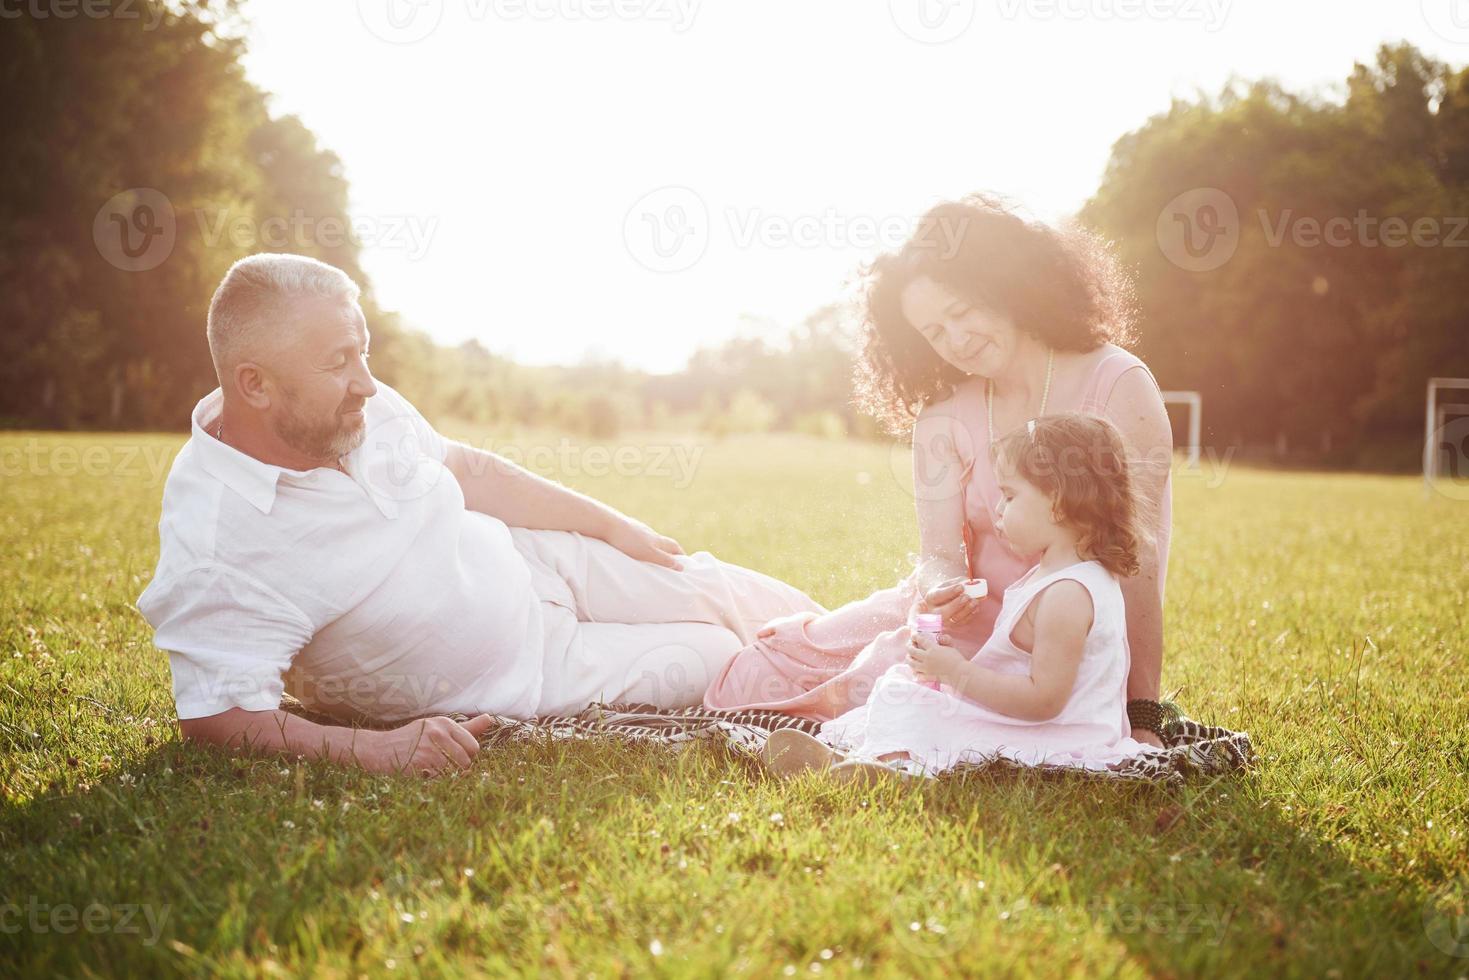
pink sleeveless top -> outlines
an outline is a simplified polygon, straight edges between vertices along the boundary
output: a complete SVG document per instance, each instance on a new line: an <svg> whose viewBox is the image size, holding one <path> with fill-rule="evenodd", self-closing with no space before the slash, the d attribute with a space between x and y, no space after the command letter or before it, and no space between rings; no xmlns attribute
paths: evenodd
<svg viewBox="0 0 1469 980"><path fill-rule="evenodd" d="M987 578L991 597L998 597L1038 561L1039 555L1018 555L993 527L1001 495L990 459L989 425L985 400L985 379L972 378L958 386L939 408L950 423L963 429L953 433L953 443L963 465L961 476L967 522L962 530L971 577ZM1130 370L1142 370L1158 386L1143 360L1114 344L1106 344L1078 400L1070 404L1052 400L1047 406L1047 414L1075 411L1108 417L1106 408L1118 380ZM1160 599L1166 574L1171 520L1171 470L1161 501L1157 550ZM962 633L988 637L999 613L999 603L986 603Z"/></svg>

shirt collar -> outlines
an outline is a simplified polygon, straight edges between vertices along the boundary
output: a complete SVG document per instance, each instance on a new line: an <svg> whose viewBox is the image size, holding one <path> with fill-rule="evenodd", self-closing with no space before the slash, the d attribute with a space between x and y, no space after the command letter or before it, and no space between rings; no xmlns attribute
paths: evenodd
<svg viewBox="0 0 1469 980"><path fill-rule="evenodd" d="M310 472L297 471L263 462L224 443L214 436L223 404L222 388L217 388L197 403L191 415L192 439L203 469L264 514L271 514L281 476L306 478ZM358 475L365 475L366 458L354 450L351 477L367 494L383 516L392 519L398 516L397 502L365 485Z"/></svg>
<svg viewBox="0 0 1469 980"><path fill-rule="evenodd" d="M223 404L222 388L216 388L197 403L191 417L192 440L204 470L265 514L269 514L273 506L279 477L284 472L283 468L262 462L229 446L214 436Z"/></svg>

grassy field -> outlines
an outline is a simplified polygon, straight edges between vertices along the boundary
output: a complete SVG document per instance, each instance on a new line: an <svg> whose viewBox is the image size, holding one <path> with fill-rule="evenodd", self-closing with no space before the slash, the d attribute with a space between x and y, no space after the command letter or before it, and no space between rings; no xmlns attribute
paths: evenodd
<svg viewBox="0 0 1469 980"><path fill-rule="evenodd" d="M1177 477L1164 682L1193 717L1250 731L1260 758L1256 772L1176 791L1008 776L866 792L810 780L782 785L709 746L679 754L648 747L526 745L483 755L468 773L438 781L366 776L325 765L227 758L179 744L166 661L132 604L153 572L162 473L182 438L7 433L0 448L0 975L526 973L574 976L851 974L1464 976L1468 971L1469 771L1469 502L1425 497L1414 479L1217 469ZM528 461L645 519L684 543L785 578L831 606L896 581L916 544L904 453L880 445L747 436L707 445L643 439L631 466L543 435L519 440Z"/></svg>

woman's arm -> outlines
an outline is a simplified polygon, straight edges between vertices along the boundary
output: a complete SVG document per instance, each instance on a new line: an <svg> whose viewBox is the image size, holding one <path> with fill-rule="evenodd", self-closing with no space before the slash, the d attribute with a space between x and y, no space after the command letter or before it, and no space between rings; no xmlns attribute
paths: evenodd
<svg viewBox="0 0 1469 980"><path fill-rule="evenodd" d="M959 625L970 617L978 606L978 600L965 599L957 585L942 593L934 591L944 583L966 578L968 574L962 530L966 521L963 487L960 478L965 464L959 450L959 426L946 401L922 408L915 424L912 440L913 487L920 542L920 560L915 577L920 594L942 604L932 606L932 611L940 612L950 625Z"/></svg>
<svg viewBox="0 0 1469 980"><path fill-rule="evenodd" d="M1172 431L1159 389L1147 371L1132 368L1118 379L1106 408L1107 417L1119 428L1136 464L1135 473L1146 508L1143 525L1153 539L1141 550L1139 575L1122 579L1131 661L1127 688L1128 698L1159 698L1163 653L1162 583L1159 576L1157 540L1171 531L1161 524L1173 450ZM1132 737L1158 746L1161 742L1150 733L1135 729Z"/></svg>
<svg viewBox="0 0 1469 980"><path fill-rule="evenodd" d="M1045 721L1058 715L1072 696L1086 637L1092 625L1093 606L1089 591L1078 581L1063 579L1045 588L1035 600L1035 633L1030 674L1002 673L971 663L954 647L938 643L925 634L915 634L910 650L910 662L920 678L932 678L950 685L958 695L1006 716L1029 721Z"/></svg>
<svg viewBox="0 0 1469 980"><path fill-rule="evenodd" d="M1157 700L1160 690L1163 642L1162 609L1157 580L1157 560L1155 555L1141 557L1139 574L1122 580L1121 586L1126 606L1127 629L1131 654L1131 664L1127 684L1128 699L1140 698Z"/></svg>

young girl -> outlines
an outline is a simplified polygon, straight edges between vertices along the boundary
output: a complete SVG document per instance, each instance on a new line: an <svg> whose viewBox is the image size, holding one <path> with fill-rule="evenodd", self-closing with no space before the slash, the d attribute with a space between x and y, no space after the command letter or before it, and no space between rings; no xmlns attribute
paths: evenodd
<svg viewBox="0 0 1469 980"><path fill-rule="evenodd" d="M774 732L766 746L766 763L783 775L830 766L835 777L864 779L898 773L935 774L963 762L1002 756L1021 763L1103 768L1138 754L1161 751L1131 738L1126 711L1126 684L1130 663L1124 602L1117 576L1136 574L1141 541L1138 498L1129 475L1124 445L1114 425L1099 417L1074 413L1038 418L997 442L993 451L1002 499L995 528L1018 554L1040 556L1037 564L1006 590L991 638L970 659L947 640L908 629L908 663L892 666L876 683L867 703L823 724L818 739L788 728Z"/></svg>

